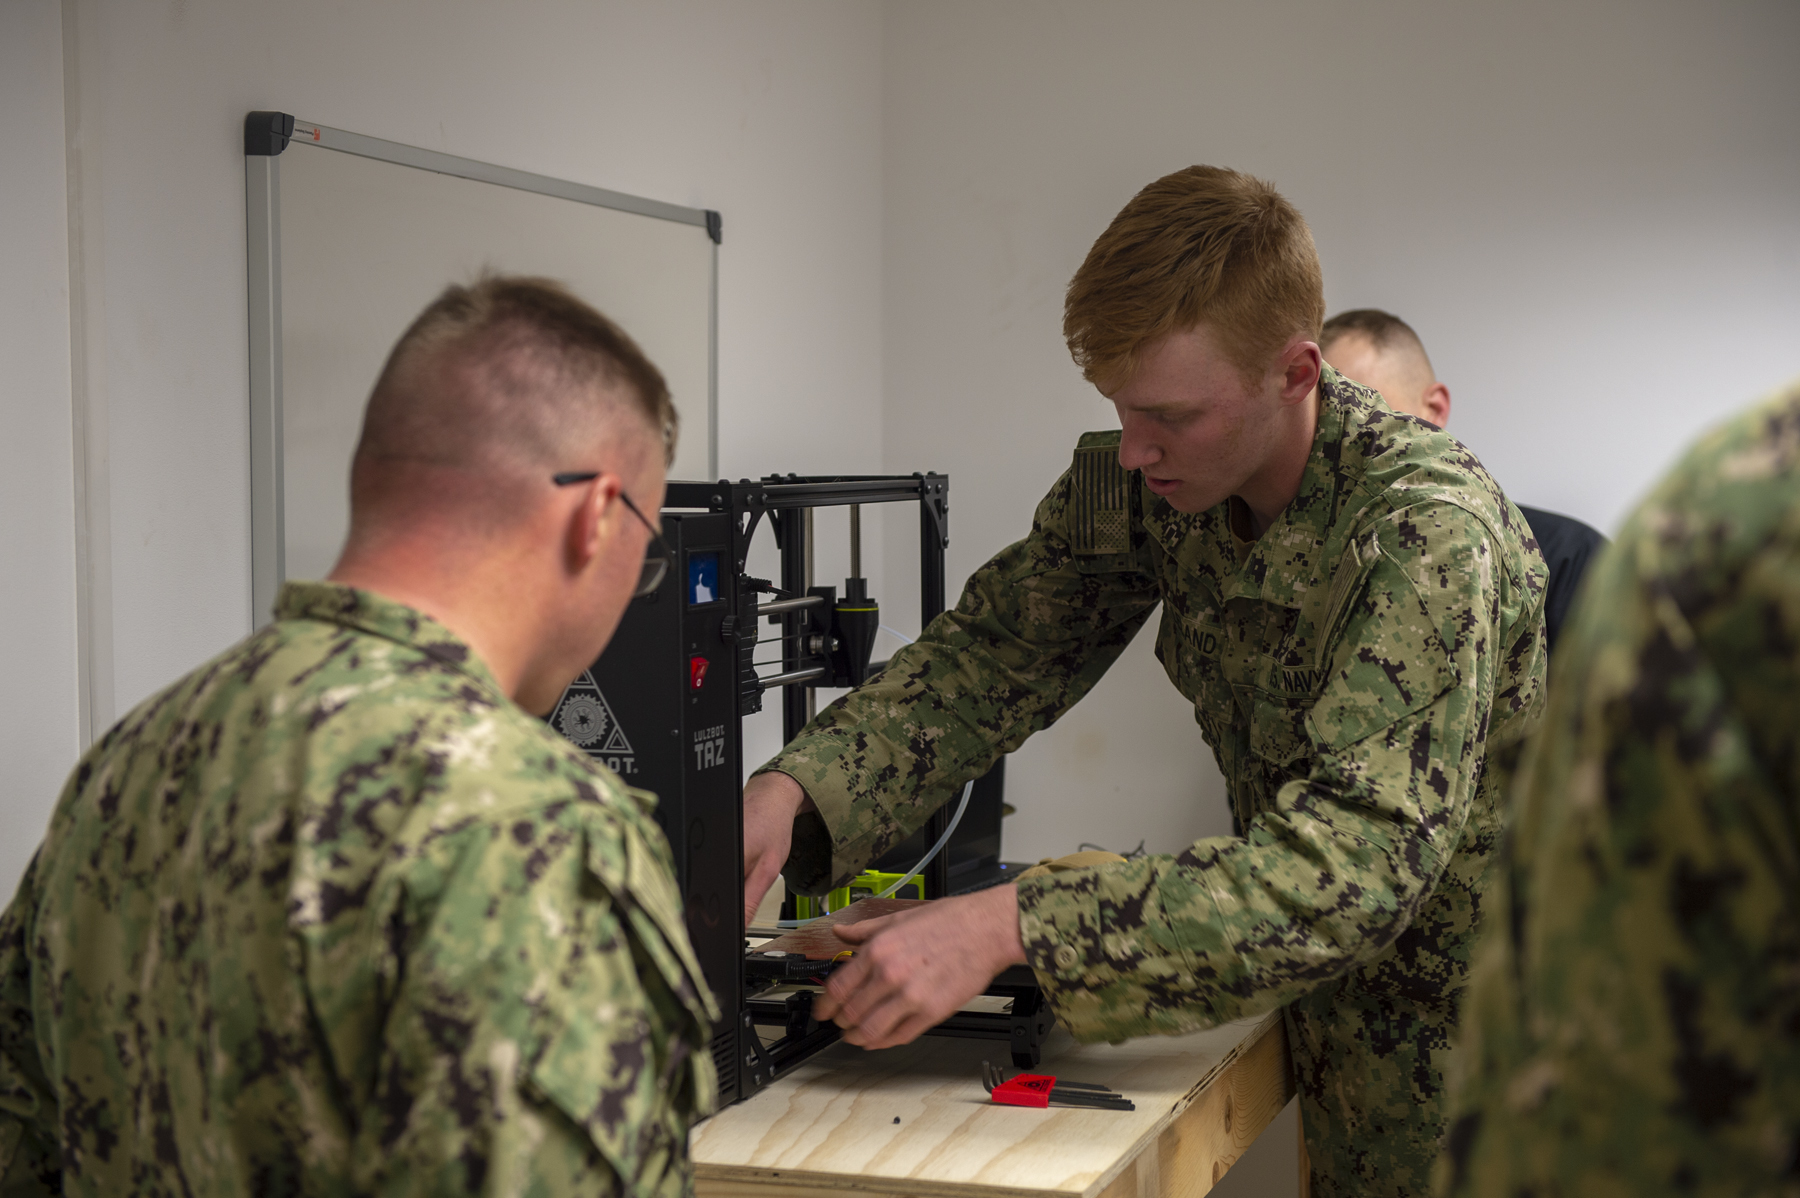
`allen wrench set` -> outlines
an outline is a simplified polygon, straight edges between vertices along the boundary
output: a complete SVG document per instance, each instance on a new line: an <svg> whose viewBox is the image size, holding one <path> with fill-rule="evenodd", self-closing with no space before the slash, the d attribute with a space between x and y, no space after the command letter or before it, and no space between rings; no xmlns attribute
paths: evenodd
<svg viewBox="0 0 1800 1198"><path fill-rule="evenodd" d="M1009 1080L1003 1070L983 1060L981 1070L983 1083L995 1104L1040 1108L1053 1105L1094 1109L1135 1111L1135 1104L1119 1093L1099 1084L1063 1080L1051 1075L1022 1073Z"/></svg>

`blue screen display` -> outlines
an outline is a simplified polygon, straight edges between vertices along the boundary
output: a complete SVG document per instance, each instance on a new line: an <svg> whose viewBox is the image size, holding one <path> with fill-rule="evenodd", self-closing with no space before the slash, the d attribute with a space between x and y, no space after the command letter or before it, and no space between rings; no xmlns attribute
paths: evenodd
<svg viewBox="0 0 1800 1198"><path fill-rule="evenodd" d="M719 565L720 555L718 551L690 553L688 557L688 581L687 594L690 607L718 601L721 597L719 590Z"/></svg>

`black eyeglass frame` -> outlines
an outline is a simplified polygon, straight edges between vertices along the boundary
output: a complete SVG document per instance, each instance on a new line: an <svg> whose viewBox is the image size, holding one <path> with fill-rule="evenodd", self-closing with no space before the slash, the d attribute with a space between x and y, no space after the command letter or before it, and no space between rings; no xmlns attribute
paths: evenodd
<svg viewBox="0 0 1800 1198"><path fill-rule="evenodd" d="M633 596L640 597L653 593L663 582L673 561L673 552L657 526L650 521L625 492L621 490L619 496L626 506L645 526L651 534L652 539L648 547L639 582ZM600 471L557 472L552 478L553 485L561 487L587 482L599 477Z"/></svg>

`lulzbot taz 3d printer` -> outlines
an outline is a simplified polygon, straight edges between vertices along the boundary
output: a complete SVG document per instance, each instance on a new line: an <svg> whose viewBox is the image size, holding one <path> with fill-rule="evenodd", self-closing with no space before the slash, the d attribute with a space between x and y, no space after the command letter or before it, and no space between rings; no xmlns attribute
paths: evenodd
<svg viewBox="0 0 1800 1198"><path fill-rule="evenodd" d="M742 910L742 717L761 710L766 691L780 691L785 740L795 737L808 719L808 688L855 687L882 667L869 663L880 615L860 570L860 509L866 503L916 502L919 506L921 617L926 623L944 610L949 480L939 473L900 476L766 477L759 481L669 482L661 527L675 557L659 590L633 601L605 653L565 691L548 718L557 730L631 784L659 795L658 818L673 851L690 936L703 971L726 1017L712 1043L724 1103L746 1098L837 1038L836 1027L811 1018L811 991L788 984L819 972L747 952ZM872 866L877 869L910 869L932 845L945 842L921 873L927 899L965 892L1002 881L1018 868L999 862L1003 762L971 788L962 815L947 839L951 803L914 836ZM1005 1000L1002 1010L961 1012L933 1033L1006 1039L1019 1067L1034 1066L1051 1017L1028 968L1016 967L997 977L989 992ZM808 578L812 508L850 506L851 572L842 595ZM773 582L745 574L751 541L766 519L777 541L781 578ZM779 643L779 670L758 676L755 651ZM764 621L779 625L778 639L758 640Z"/></svg>

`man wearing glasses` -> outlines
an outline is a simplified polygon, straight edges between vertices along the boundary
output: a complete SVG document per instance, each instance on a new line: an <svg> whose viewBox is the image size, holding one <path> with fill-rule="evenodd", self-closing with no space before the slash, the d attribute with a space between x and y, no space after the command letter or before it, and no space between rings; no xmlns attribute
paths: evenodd
<svg viewBox="0 0 1800 1198"><path fill-rule="evenodd" d="M553 283L494 277L443 292L400 338L373 390L353 465L351 535L328 581L287 583L270 625L139 706L101 740L71 775L43 846L0 924L0 1174L9 1192L370 1193L689 1193L686 1130L715 1100L709 1024L718 1017L686 939L667 846L642 796L558 736L538 717L605 645L633 594L655 587L669 560L647 513L659 510L677 420L661 375L619 328Z"/></svg>
<svg viewBox="0 0 1800 1198"><path fill-rule="evenodd" d="M621 491L618 496L630 513L648 530L650 538L633 597L641 597L653 593L665 578L672 559L672 551L655 524L650 521L628 495ZM554 474L552 481L558 488L589 482L600 477L600 471L571 471Z"/></svg>

